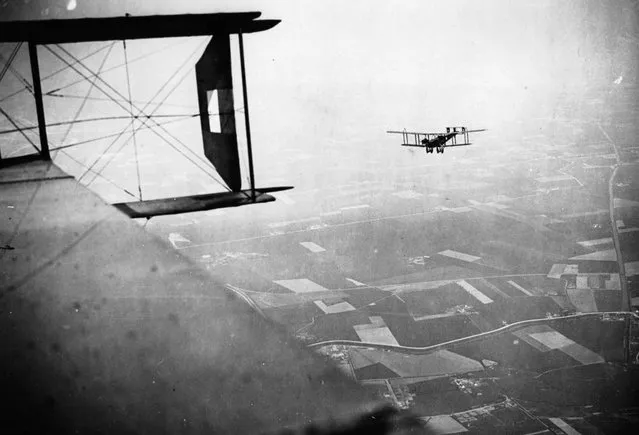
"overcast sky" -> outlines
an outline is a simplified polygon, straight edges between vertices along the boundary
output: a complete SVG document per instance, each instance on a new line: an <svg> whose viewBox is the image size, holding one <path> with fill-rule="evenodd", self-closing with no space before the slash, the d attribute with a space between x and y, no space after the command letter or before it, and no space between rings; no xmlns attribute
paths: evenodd
<svg viewBox="0 0 639 435"><path fill-rule="evenodd" d="M344 1L213 1L207 0L173 1L166 0L140 1L31 0L18 7L20 1L0 2L1 19L66 18L91 16L218 12L261 10L264 18L280 18L283 23L266 32L245 37L253 133L263 168L278 149L295 147L310 153L332 142L347 146L388 147L392 140L384 133L388 129L438 131L450 124L512 132L512 123L535 116L552 116L554 106L568 94L579 97L592 87L614 86L616 81L634 82L637 76L637 25L630 1L600 2L593 0L522 0ZM156 63L139 74L135 92L161 73ZM160 61L169 71L172 62L183 50ZM141 41L137 46L141 51L150 46Z"/></svg>

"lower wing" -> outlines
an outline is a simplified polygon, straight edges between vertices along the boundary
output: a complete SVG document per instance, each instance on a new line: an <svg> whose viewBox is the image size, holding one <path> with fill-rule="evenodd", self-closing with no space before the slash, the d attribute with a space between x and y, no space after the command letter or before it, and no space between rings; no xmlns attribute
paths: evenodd
<svg viewBox="0 0 639 435"><path fill-rule="evenodd" d="M444 147L454 147L465 146L469 146L473 144L471 143L466 143L462 144L445 144Z"/></svg>

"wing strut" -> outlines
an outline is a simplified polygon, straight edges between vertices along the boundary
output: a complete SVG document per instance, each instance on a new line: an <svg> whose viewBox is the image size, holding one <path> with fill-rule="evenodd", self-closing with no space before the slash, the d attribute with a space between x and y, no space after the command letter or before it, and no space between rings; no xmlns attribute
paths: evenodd
<svg viewBox="0 0 639 435"><path fill-rule="evenodd" d="M247 143L247 147L249 168L251 199L254 203L256 199L255 192L255 183L253 162L252 149L250 125L249 116L248 95L246 79L245 62L244 56L243 35L241 28L238 35L239 41L240 60L241 68L243 99L245 120Z"/></svg>
<svg viewBox="0 0 639 435"><path fill-rule="evenodd" d="M41 147L40 153L44 160L51 160L48 143L45 118L44 112L42 91L41 88L38 58L37 51L37 45L33 42L29 40L28 45L29 51L34 93L38 123Z"/></svg>

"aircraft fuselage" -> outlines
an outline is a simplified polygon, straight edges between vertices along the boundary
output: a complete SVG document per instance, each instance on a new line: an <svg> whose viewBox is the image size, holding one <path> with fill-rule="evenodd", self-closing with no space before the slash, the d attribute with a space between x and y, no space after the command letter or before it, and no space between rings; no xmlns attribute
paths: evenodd
<svg viewBox="0 0 639 435"><path fill-rule="evenodd" d="M430 140L427 137L420 142L430 148L439 148L444 146L450 139L458 134L457 132L438 136Z"/></svg>
<svg viewBox="0 0 639 435"><path fill-rule="evenodd" d="M458 134L457 132L453 132L445 135L440 135L430 140L426 138L421 141L425 148L427 153L432 153L436 149L438 153L443 153L447 142L452 138Z"/></svg>

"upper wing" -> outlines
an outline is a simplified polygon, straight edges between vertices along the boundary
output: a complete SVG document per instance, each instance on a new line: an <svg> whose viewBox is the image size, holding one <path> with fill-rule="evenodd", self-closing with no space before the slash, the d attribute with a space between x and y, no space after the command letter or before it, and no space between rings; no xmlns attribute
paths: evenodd
<svg viewBox="0 0 639 435"><path fill-rule="evenodd" d="M39 44L49 44L94 41L124 40L169 37L200 36L242 33L252 33L270 29L279 23L279 20L259 20L260 12L247 12L243 13L224 13L169 15L129 16L71 19L35 20L3 22L0 42L31 42Z"/></svg>
<svg viewBox="0 0 639 435"><path fill-rule="evenodd" d="M419 132L399 131L387 131L387 133L392 134L405 134L412 135L433 136L437 136L444 135L447 133L437 132Z"/></svg>
<svg viewBox="0 0 639 435"><path fill-rule="evenodd" d="M448 133L440 132L421 132L403 131L392 130L386 132L392 134L404 134L413 135L436 136L444 136L453 132L446 132ZM486 129L477 129L473 130L465 130L463 131L459 130L455 133L459 134L468 133L472 133L486 131Z"/></svg>

